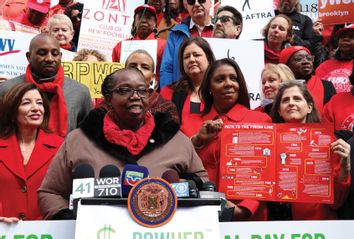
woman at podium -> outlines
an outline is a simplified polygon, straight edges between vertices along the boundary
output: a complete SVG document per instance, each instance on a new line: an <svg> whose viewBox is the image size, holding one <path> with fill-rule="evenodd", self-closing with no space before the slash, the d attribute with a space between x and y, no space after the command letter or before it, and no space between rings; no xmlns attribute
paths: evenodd
<svg viewBox="0 0 354 239"><path fill-rule="evenodd" d="M169 113L158 112L153 115L147 111L149 91L143 75L140 71L134 68L126 68L114 72L105 78L102 87L102 92L107 92L104 97L110 111L99 109L92 110L86 119L82 122L80 127L68 135L64 143L58 152L39 190L39 203L44 219L57 219L70 217L69 204L69 198L72 191L72 171L81 164L87 164L93 167L95 177L99 176L101 168L107 165L114 165L121 171L126 164L137 164L146 167L149 171L149 175L155 177L161 177L165 171L172 169L180 173L194 173L203 180L208 181L207 173L191 142L184 134L179 131L179 126Z"/></svg>

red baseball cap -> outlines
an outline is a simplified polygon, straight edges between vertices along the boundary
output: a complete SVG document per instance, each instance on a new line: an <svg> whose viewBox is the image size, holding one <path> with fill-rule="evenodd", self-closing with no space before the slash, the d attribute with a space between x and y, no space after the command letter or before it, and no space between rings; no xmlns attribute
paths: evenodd
<svg viewBox="0 0 354 239"><path fill-rule="evenodd" d="M28 0L27 7L28 5L28 8L35 10L42 13L48 13L50 8L51 2L51 0Z"/></svg>
<svg viewBox="0 0 354 239"><path fill-rule="evenodd" d="M354 24L350 24L352 25L349 25L345 27L341 28L338 30L337 31L335 34L335 35L338 39L344 32L353 31L354 31Z"/></svg>
<svg viewBox="0 0 354 239"><path fill-rule="evenodd" d="M138 6L134 11L134 16L138 13L142 11L148 11L154 15L155 17L156 18L157 18L156 9L154 7L147 4L145 4Z"/></svg>
<svg viewBox="0 0 354 239"><path fill-rule="evenodd" d="M301 50L307 51L306 52L310 55L312 55L310 51L306 47L302 46L291 46L291 47L283 49L280 54L279 59L279 63L286 64L287 64L292 55Z"/></svg>

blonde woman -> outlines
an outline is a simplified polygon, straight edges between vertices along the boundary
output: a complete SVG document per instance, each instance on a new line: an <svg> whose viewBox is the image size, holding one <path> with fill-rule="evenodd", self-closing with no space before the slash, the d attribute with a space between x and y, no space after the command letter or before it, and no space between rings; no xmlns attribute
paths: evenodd
<svg viewBox="0 0 354 239"><path fill-rule="evenodd" d="M50 35L54 36L58 41L60 43L60 47L66 50L76 52L77 48L75 44L73 42L74 31L72 22L71 22L70 18L63 14L55 14L49 19L47 28Z"/></svg>

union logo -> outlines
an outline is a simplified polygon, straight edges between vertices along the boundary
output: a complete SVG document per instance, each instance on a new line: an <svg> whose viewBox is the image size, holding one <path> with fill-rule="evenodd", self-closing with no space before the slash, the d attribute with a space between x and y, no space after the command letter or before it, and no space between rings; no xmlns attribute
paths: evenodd
<svg viewBox="0 0 354 239"><path fill-rule="evenodd" d="M162 179L158 178L145 178L135 184L131 190L128 197L128 206L129 212L133 219L138 223L143 226L148 227L158 227L163 225L169 222L172 218L176 210L177 206L177 198L175 192L170 184L166 181Z"/></svg>

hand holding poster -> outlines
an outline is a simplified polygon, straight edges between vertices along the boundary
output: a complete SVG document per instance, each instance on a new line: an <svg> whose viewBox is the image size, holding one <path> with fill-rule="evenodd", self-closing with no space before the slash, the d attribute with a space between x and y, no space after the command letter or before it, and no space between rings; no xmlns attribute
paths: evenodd
<svg viewBox="0 0 354 239"><path fill-rule="evenodd" d="M333 163L330 144L333 140L333 127L329 124L233 124L225 125L221 137L221 144L220 175L219 190L226 193L227 199L242 199L251 198L260 200L317 203L333 203L334 197L334 189Z"/></svg>

